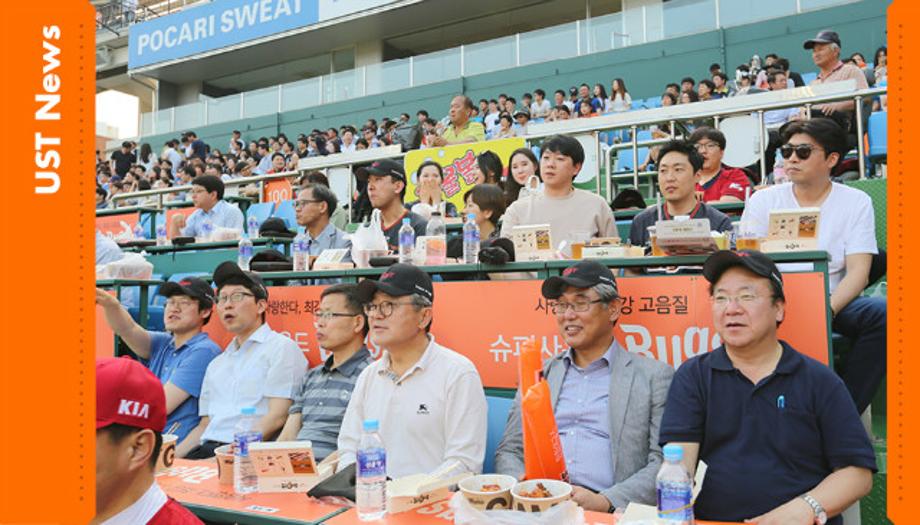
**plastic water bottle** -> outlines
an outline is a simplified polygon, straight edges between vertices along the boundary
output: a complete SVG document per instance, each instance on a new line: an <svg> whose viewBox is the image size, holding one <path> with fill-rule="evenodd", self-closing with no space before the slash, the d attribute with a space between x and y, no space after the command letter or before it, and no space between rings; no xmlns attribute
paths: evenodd
<svg viewBox="0 0 920 525"><path fill-rule="evenodd" d="M474 214L467 214L467 220L463 226L463 262L466 264L474 264L478 263L478 256L480 249L480 229L476 223Z"/></svg>
<svg viewBox="0 0 920 525"><path fill-rule="evenodd" d="M143 240L146 238L143 226L138 222L133 229L133 235L135 240Z"/></svg>
<svg viewBox="0 0 920 525"><path fill-rule="evenodd" d="M250 263L253 257L253 244L246 234L244 234L238 244L238 266L245 271L249 271L250 267Z"/></svg>
<svg viewBox="0 0 920 525"><path fill-rule="evenodd" d="M165 223L163 224L158 224L156 227L156 246L164 246L168 244L167 229Z"/></svg>
<svg viewBox="0 0 920 525"><path fill-rule="evenodd" d="M258 219L254 214L248 218L247 225L247 231L250 238L259 238L259 231L260 223Z"/></svg>
<svg viewBox="0 0 920 525"><path fill-rule="evenodd" d="M413 251L415 247L415 230L411 227L411 222L409 218L403 218L402 225L398 233L399 261L400 263L411 264L413 263Z"/></svg>
<svg viewBox="0 0 920 525"><path fill-rule="evenodd" d="M213 222L209 219L203 219L201 226L201 236L204 242L210 242L212 238L214 231L214 226Z"/></svg>
<svg viewBox="0 0 920 525"><path fill-rule="evenodd" d="M246 407L241 409L241 416L234 429L234 488L236 493L244 494L255 492L258 487L257 475L248 454L249 444L253 442L258 442L262 440L262 435L258 428L258 420L255 407Z"/></svg>
<svg viewBox="0 0 920 525"><path fill-rule="evenodd" d="M386 513L386 454L384 446L378 433L379 425L378 420L365 420L357 452L356 479L356 506L359 519L363 521L371 521L381 519Z"/></svg>
<svg viewBox="0 0 920 525"><path fill-rule="evenodd" d="M433 237L440 237L440 242L433 242L429 239L427 245L428 252L427 263L434 265L442 265L446 263L446 226L439 211L434 211L426 227L426 236L430 238Z"/></svg>
<svg viewBox="0 0 920 525"><path fill-rule="evenodd" d="M683 450L681 446L673 444L668 444L663 448L664 461L656 478L658 518L669 525L692 525L694 522L692 502L692 480L682 464Z"/></svg>
<svg viewBox="0 0 920 525"><path fill-rule="evenodd" d="M308 271L309 250L307 242L307 235L304 233L298 233L295 237L292 243L292 247L293 271L298 272Z"/></svg>

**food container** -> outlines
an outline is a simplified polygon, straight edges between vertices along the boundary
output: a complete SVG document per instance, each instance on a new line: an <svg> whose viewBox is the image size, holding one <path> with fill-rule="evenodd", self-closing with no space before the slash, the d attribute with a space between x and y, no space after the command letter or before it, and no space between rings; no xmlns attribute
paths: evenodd
<svg viewBox="0 0 920 525"><path fill-rule="evenodd" d="M467 478L458 484L460 491L471 505L478 510L491 510L510 509L512 503L511 490L517 482L513 476L490 474L488 475L478 475ZM497 491L492 489L497 487Z"/></svg>
<svg viewBox="0 0 920 525"><path fill-rule="evenodd" d="M178 436L173 434L162 434L162 444L156 464L156 471L158 472L166 469L172 466L175 458L175 450L178 438Z"/></svg>
<svg viewBox="0 0 920 525"><path fill-rule="evenodd" d="M215 456L218 468L218 482L222 485L233 485L234 481L234 475L233 471L234 463L234 457L232 444L226 444L215 449Z"/></svg>
<svg viewBox="0 0 920 525"><path fill-rule="evenodd" d="M513 509L525 512L542 512L570 498L572 494L572 486L565 482L557 480L543 479L537 479L517 483L512 489L511 493L513 501ZM533 497L528 494L543 487L551 494L546 497Z"/></svg>

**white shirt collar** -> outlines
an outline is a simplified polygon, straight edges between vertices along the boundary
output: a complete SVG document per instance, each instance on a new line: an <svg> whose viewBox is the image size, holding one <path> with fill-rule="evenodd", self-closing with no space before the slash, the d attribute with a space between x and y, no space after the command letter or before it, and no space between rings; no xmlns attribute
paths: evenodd
<svg viewBox="0 0 920 525"><path fill-rule="evenodd" d="M160 510L168 501L167 496L156 482L153 482L146 492L137 500L131 505L102 523L101 525L142 525L148 523Z"/></svg>

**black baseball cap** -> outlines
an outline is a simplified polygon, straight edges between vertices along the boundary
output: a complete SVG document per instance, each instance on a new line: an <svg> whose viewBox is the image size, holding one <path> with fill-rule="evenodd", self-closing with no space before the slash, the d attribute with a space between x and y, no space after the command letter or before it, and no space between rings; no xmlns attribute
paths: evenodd
<svg viewBox="0 0 920 525"><path fill-rule="evenodd" d="M757 275L770 280L779 286L780 296L784 299L782 275L771 258L759 251L751 250L744 250L736 252L725 250L721 250L707 258L703 267L703 275L710 283L715 284L728 269L735 267L744 267Z"/></svg>
<svg viewBox="0 0 920 525"><path fill-rule="evenodd" d="M841 44L838 33L830 30L822 30L812 39L806 40L803 45L804 49L812 49L817 43L834 43L840 46Z"/></svg>
<svg viewBox="0 0 920 525"><path fill-rule="evenodd" d="M396 297L418 294L433 302L434 297L432 280L428 274L414 265L397 263L388 267L378 280L365 280L358 284L358 293L361 301L365 303L370 302L377 291Z"/></svg>
<svg viewBox="0 0 920 525"><path fill-rule="evenodd" d="M242 285L255 295L256 300L268 299L268 292L261 278L255 273L241 270L237 264L231 261L225 261L218 266L214 271L213 276L213 280L218 290L227 285Z"/></svg>
<svg viewBox="0 0 920 525"><path fill-rule="evenodd" d="M194 299L198 300L201 307L207 308L213 305L215 295L211 286L205 280L195 277L188 277L177 282L169 281L160 286L158 294L167 298L179 295L187 296Z"/></svg>
<svg viewBox="0 0 920 525"><path fill-rule="evenodd" d="M387 176L392 176L406 182L406 178L404 169L401 163L391 159L384 159L373 162L370 166L359 168L355 171L356 178L364 182L370 175Z"/></svg>
<svg viewBox="0 0 920 525"><path fill-rule="evenodd" d="M584 260L564 270L561 276L552 276L544 281L541 290L544 297L550 299L556 299L560 297L568 285L577 288L588 288L600 284L606 284L612 286L618 295L616 280L609 268L593 260Z"/></svg>

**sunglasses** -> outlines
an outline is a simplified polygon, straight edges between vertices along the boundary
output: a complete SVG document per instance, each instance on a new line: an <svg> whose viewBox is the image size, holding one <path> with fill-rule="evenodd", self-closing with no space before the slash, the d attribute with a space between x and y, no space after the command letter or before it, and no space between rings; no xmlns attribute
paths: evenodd
<svg viewBox="0 0 920 525"><path fill-rule="evenodd" d="M823 150L822 148L806 144L799 144L797 145L787 144L780 147L780 153L784 159L789 159L794 152L800 160L807 160L810 156L813 150Z"/></svg>

